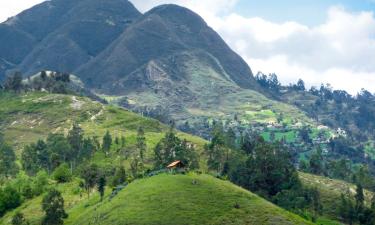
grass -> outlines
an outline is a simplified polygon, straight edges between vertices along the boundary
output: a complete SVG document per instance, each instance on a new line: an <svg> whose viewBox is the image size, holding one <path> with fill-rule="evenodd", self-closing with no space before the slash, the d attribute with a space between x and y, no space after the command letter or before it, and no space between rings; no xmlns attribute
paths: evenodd
<svg viewBox="0 0 375 225"><path fill-rule="evenodd" d="M329 218L333 219L337 219L338 211L339 207L341 204L341 194L347 195L348 193L353 196L355 195L356 191L356 185L340 180L332 179L325 177L304 173L299 173L299 175L303 184L312 187L317 187L320 192L323 206L323 211L325 215ZM365 202L368 206L374 194L373 193L365 189Z"/></svg>
<svg viewBox="0 0 375 225"><path fill-rule="evenodd" d="M172 224L187 224L192 225L199 224L231 224L235 225L248 224L310 224L310 223L295 215L277 207L261 198L228 182L219 180L208 175L202 175L190 174L188 175L161 175L136 181L132 183L122 191L111 201L105 199L104 203L89 206L85 203L80 204L70 211L70 217L66 220L66 224L107 224L105 225L118 224L146 225L161 224L165 225ZM237 203L239 208L234 207Z"/></svg>
<svg viewBox="0 0 375 225"><path fill-rule="evenodd" d="M182 224L196 225L205 224L228 225L263 224L292 225L297 224L304 225L312 224L298 216L280 208L253 194L227 181L223 181L208 175L200 175L191 173L187 175L178 175L162 174L154 177L137 180L132 183L111 200L109 199L110 191L106 191L104 202L99 202L99 194L94 191L88 199L86 193L82 195L78 187L78 181L55 186L62 192L66 211L69 215L64 224L72 225L93 224L114 225L121 224L125 225ZM9 224L13 215L17 212L22 212L32 225L40 224L43 214L40 206L43 196L26 201L21 207L7 214L0 220L0 224Z"/></svg>
<svg viewBox="0 0 375 225"><path fill-rule="evenodd" d="M128 147L134 145L136 134L138 127L144 127L149 152L162 137L169 128L156 120L147 118L141 116L118 107L111 106L102 104L83 97L78 97L67 95L50 94L34 92L18 95L0 92L0 124L0 131L4 133L6 141L16 148L18 155L25 145L47 137L48 133L62 133L66 134L74 122L79 123L84 130L86 136L95 136L101 138L108 129L113 137L118 137L125 136ZM199 151L205 143L203 139L184 133L178 131L178 136L196 144Z"/></svg>

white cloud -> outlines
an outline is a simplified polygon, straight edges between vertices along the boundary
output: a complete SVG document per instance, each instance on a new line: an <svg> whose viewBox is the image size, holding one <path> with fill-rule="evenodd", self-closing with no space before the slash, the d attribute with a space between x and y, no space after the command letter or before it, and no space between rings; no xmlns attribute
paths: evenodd
<svg viewBox="0 0 375 225"><path fill-rule="evenodd" d="M4 21L8 18L13 16L24 10L29 8L35 5L44 1L46 0L0 0L0 22Z"/></svg>
<svg viewBox="0 0 375 225"><path fill-rule="evenodd" d="M267 73L275 72L284 83L294 82L299 78L303 78L309 85L319 85L323 83L330 83L335 88L344 89L354 94L363 88L375 91L375 43L375 19L373 13L368 12L354 13L347 12L343 8L333 7L329 9L326 22L318 26L312 27L305 26L296 22L273 23L260 18L247 18L236 14L232 14L221 18L221 23L216 28L223 37L251 66L254 72L261 71Z"/></svg>
<svg viewBox="0 0 375 225"><path fill-rule="evenodd" d="M326 22L317 26L311 27L292 21L281 23L274 23L258 17L250 18L231 12L237 1L213 0L179 0L175 1L161 0L136 0L135 5L145 11L161 3L173 3L185 6L197 12L216 30L220 33L224 40L249 63L255 73L259 71L267 73L276 72L283 83L295 82L300 78L304 79L308 85L319 85L323 83L330 83L335 88L344 89L354 94L363 88L375 91L375 52L375 19L372 12L351 13L340 7L332 7L328 10Z"/></svg>

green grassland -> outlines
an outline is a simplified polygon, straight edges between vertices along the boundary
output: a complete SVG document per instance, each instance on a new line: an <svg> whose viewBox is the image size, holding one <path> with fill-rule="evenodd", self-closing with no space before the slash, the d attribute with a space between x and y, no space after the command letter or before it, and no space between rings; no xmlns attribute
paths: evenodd
<svg viewBox="0 0 375 225"><path fill-rule="evenodd" d="M118 224L128 225L187 224L191 225L210 224L236 225L255 224L293 225L295 224L306 225L311 223L268 202L256 195L234 185L229 182L220 180L208 175L199 175L191 173L187 175L174 175L162 174L154 177L137 180L132 183L111 200L107 197L100 203L97 192L88 199L86 195L81 196L75 191L76 181L59 187L63 194L67 211L69 215L64 224L101 224L105 225ZM22 212L31 220L31 224L38 224L42 216L40 206L41 196L22 205L18 210ZM0 222L7 225L11 217L16 211L6 215Z"/></svg>

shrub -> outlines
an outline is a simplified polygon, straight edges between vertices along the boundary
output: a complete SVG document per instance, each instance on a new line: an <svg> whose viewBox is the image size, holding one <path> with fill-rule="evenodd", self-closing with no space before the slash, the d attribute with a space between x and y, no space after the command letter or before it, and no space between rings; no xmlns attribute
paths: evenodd
<svg viewBox="0 0 375 225"><path fill-rule="evenodd" d="M72 175L68 165L66 164L62 164L58 167L57 167L53 173L53 178L59 183L63 183L71 181L72 177Z"/></svg>

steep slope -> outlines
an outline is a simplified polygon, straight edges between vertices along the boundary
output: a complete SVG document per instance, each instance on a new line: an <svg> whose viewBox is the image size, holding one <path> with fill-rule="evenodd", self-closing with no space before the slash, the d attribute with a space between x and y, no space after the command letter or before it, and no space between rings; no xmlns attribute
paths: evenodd
<svg viewBox="0 0 375 225"><path fill-rule="evenodd" d="M103 87L112 88L112 84L116 84L118 92L126 92L128 88L136 89L134 88L142 89L147 82L144 72L137 76L138 71L146 68L148 64L155 62L159 65L161 65L160 61L164 61L167 72L167 76L171 79L176 81L183 80L185 75L184 69L178 70L179 56L189 51L200 50L206 53L196 57L200 59L206 60L211 57L219 62L222 68L217 68L217 63L211 62L210 67L219 71L221 77L232 80L239 86L249 88L256 88L257 86L250 69L243 59L231 50L215 31L214 31L205 23L201 17L188 9L175 5L163 5L153 9L145 14L141 19L133 24L107 49L98 57L94 59L89 63L78 70L77 74L80 74L87 79L91 78L94 84L105 82ZM170 58L175 58L171 60L164 60Z"/></svg>
<svg viewBox="0 0 375 225"><path fill-rule="evenodd" d="M261 225L270 224L276 225L313 224L295 215L284 210L251 193L228 182L219 180L208 175L197 175L193 174L183 175L168 175L164 174L136 181L132 183L111 200L107 196L101 204L97 194L89 200L85 198L79 198L79 194L71 194L75 184L60 186L66 201L67 211L69 215L64 224L104 224L109 225L114 224L150 225L155 224L187 224L192 225L199 224L230 224L237 225L254 224ZM42 216L40 205L41 197L26 203L20 210L26 217L30 218L31 224L38 224ZM2 224L6 224L13 213L8 213L0 222Z"/></svg>
<svg viewBox="0 0 375 225"><path fill-rule="evenodd" d="M141 15L134 7L131 3L126 0L93 0L71 1L54 0L42 3L12 18L0 25L0 39L2 42L0 49L0 58L3 63L1 72L0 77L3 77L6 70L14 67L29 75L37 72L43 69L71 72L76 68L94 57L116 39L129 24ZM4 62L11 65L7 67Z"/></svg>
<svg viewBox="0 0 375 225"><path fill-rule="evenodd" d="M4 40L0 57L0 73L13 68L20 69L28 75L32 75L42 70L48 70L74 73L83 80L85 84L101 94L113 95L119 100L118 104L147 115L164 117L163 121L174 120L180 125L187 121L193 123L211 119L233 120L235 116L244 124L261 122L266 124L278 121L289 121L313 124L308 118L296 108L270 100L260 93L261 89L255 80L249 67L240 56L233 52L214 30L210 28L200 16L185 8L175 5L164 5L157 7L142 15L127 0L91 0L73 1L51 0L36 6L10 19L0 26L0 40ZM285 118L279 119L283 114Z"/></svg>

